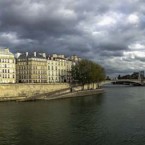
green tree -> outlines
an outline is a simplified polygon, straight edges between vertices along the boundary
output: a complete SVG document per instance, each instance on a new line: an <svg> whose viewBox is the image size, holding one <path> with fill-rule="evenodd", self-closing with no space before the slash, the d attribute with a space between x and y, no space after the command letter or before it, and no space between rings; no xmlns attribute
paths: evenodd
<svg viewBox="0 0 145 145"><path fill-rule="evenodd" d="M88 60L81 60L72 67L72 72L71 70L73 82L77 82L77 83L82 85L84 90L84 85L87 84L94 83L92 84L97 83L98 85L101 81L105 80L105 71L103 67L96 63L92 61Z"/></svg>

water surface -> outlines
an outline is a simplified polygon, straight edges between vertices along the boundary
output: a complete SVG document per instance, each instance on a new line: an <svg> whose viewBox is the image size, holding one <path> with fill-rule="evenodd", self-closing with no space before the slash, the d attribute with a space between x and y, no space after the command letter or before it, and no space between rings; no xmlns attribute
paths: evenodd
<svg viewBox="0 0 145 145"><path fill-rule="evenodd" d="M22 102L24 103L10 102L0 103L0 145L144 145L145 143L145 87L119 87L105 87L105 93L101 95L73 98L57 100L50 101L32 102Z"/></svg>

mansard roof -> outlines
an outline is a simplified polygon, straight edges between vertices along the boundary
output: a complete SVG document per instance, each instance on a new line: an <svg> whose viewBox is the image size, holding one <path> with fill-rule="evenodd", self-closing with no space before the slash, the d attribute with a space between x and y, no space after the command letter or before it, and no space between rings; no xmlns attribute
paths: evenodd
<svg viewBox="0 0 145 145"><path fill-rule="evenodd" d="M47 58L42 55L43 54L38 53L34 54L35 53L27 53L29 54L24 53L22 54L17 58L21 59L32 58L38 58L45 59Z"/></svg>

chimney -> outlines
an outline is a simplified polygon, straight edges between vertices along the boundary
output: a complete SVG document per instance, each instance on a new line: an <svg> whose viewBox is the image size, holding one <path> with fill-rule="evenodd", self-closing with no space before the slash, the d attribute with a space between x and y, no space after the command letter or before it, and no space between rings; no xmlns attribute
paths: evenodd
<svg viewBox="0 0 145 145"><path fill-rule="evenodd" d="M28 56L28 52L26 52L26 58Z"/></svg>
<svg viewBox="0 0 145 145"><path fill-rule="evenodd" d="M34 52L34 56L36 57L36 52Z"/></svg>
<svg viewBox="0 0 145 145"><path fill-rule="evenodd" d="M43 53L43 57L47 58L46 57L46 53Z"/></svg>

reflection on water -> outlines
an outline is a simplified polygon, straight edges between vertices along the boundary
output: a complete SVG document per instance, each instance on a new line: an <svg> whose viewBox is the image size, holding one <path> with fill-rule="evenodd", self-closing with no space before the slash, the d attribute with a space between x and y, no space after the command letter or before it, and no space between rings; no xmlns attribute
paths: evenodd
<svg viewBox="0 0 145 145"><path fill-rule="evenodd" d="M100 95L86 97L82 97L59 100L49 101L17 103L15 102L0 103L0 145L97 145L130 145L135 144L144 145L145 141L145 122L144 124L145 116L145 87L120 87L105 87L105 93Z"/></svg>

